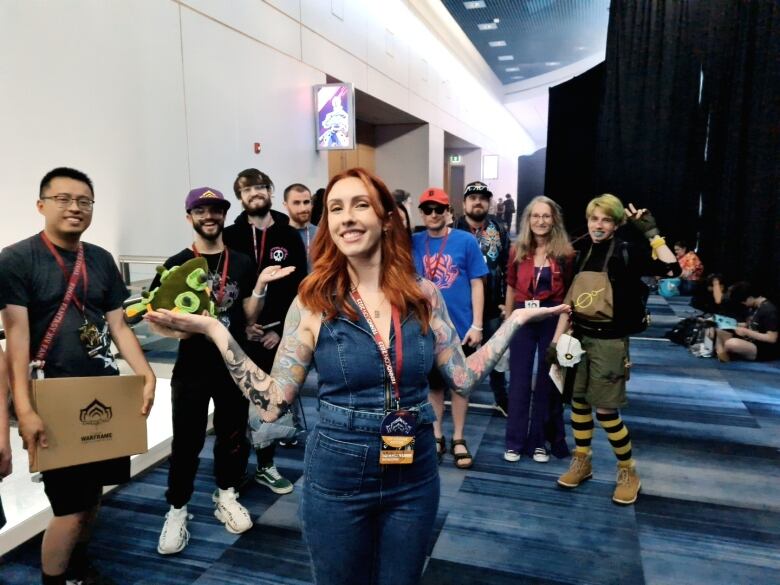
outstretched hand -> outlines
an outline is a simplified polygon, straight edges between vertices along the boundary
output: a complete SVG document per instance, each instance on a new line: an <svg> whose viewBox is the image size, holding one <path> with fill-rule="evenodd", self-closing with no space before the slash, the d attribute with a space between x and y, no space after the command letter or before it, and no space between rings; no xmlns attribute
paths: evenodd
<svg viewBox="0 0 780 585"><path fill-rule="evenodd" d="M651 239L659 234L655 219L647 208L637 209L631 202L625 210L626 215L633 225L649 239Z"/></svg>
<svg viewBox="0 0 780 585"><path fill-rule="evenodd" d="M152 331L162 336L180 339L185 339L189 337L193 334L208 334L209 328L220 322L210 316L205 311L203 315L198 315L176 311L176 312L164 309L158 309L144 314L144 320L149 324Z"/></svg>
<svg viewBox="0 0 780 585"><path fill-rule="evenodd" d="M286 277L290 274L295 271L296 267L294 266L281 267L280 265L271 265L273 266L268 266L261 271L258 280L264 285L269 283Z"/></svg>
<svg viewBox="0 0 780 585"><path fill-rule="evenodd" d="M571 313L571 306L564 304L552 307L526 308L515 309L510 316L521 326L527 323L544 320L550 317L559 315L563 313Z"/></svg>

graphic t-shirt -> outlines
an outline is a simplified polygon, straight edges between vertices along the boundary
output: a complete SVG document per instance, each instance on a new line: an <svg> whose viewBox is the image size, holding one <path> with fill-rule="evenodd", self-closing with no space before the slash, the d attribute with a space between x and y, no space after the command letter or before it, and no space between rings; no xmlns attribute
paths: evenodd
<svg viewBox="0 0 780 585"><path fill-rule="evenodd" d="M495 217L488 215L485 220L482 228L472 228L464 216L459 219L455 227L473 235L477 241L489 271L485 284L485 300L483 314L485 320L493 319L500 315L499 305L503 305L506 294L506 273L510 245L506 230Z"/></svg>
<svg viewBox="0 0 780 585"><path fill-rule="evenodd" d="M201 254L208 264L208 278L217 317L239 343L244 343L246 321L243 306L243 300L250 295L255 283L253 264L247 256L228 248L229 257L227 276L221 302L216 302L222 290L220 285L225 260L224 253L212 254ZM229 376L221 355L214 344L203 335L194 335L191 337L180 341L178 354L173 371L173 378L178 380L195 379ZM195 257L194 251L188 247L164 262L166 268L178 266ZM159 274L150 285L152 289L159 286L160 279Z"/></svg>
<svg viewBox="0 0 780 585"><path fill-rule="evenodd" d="M111 340L105 313L121 308L123 302L129 295L116 265L110 253L104 249L84 242L85 264L87 272L87 290L85 295L83 279L79 279L74 296L84 303L84 315L72 301L65 312L62 324L45 358L44 374L46 378L119 375L118 367L110 348ZM0 255L0 304L24 306L28 312L30 339L30 359L34 359L44 336L65 295L68 282L53 255L43 242L39 233L4 249ZM80 340L79 330L86 321L94 325L99 333L99 340L94 351L87 350ZM77 253L54 246L64 263L67 273L71 273L75 264Z"/></svg>
<svg viewBox="0 0 780 585"><path fill-rule="evenodd" d="M432 237L426 231L413 234L413 250L415 265L418 273L434 283L441 291L451 319L461 339L465 336L473 321L470 280L488 275L488 269L476 239L470 234L457 229L450 230L448 236Z"/></svg>

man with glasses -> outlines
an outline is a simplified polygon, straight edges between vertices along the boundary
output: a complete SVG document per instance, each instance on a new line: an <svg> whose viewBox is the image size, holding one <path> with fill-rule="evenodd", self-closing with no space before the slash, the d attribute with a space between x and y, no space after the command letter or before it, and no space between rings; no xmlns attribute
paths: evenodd
<svg viewBox="0 0 780 585"><path fill-rule="evenodd" d="M244 347L248 356L264 371L271 370L281 336L283 324L288 310L297 294L298 286L307 273L306 250L299 234L289 223L288 216L271 209L274 184L266 173L254 168L241 171L235 179L233 187L236 198L240 200L244 210L224 232L225 244L250 256L258 272L271 265L294 268L294 272L288 277L273 283L268 287L265 303L258 319L249 322ZM251 435L257 458L255 481L278 494L287 494L293 491L293 484L280 474L274 463L276 440L292 440L297 432L290 413L273 423L264 423L257 414L256 409L247 405Z"/></svg>
<svg viewBox="0 0 780 585"><path fill-rule="evenodd" d="M166 499L170 506L158 543L158 552L165 555L178 553L186 547L189 536L186 524L191 517L186 508L194 490L194 482L206 434L209 400L214 401L214 472L217 488L212 497L215 507L215 515L230 533L237 534L250 530L252 523L249 513L238 501L238 488L243 476L249 447L246 439L247 411L246 399L236 385L215 346L201 334L181 340L171 380L173 432ZM207 261L209 288L216 316L238 341L244 339L246 323L254 321L260 311L268 282L285 275L290 269L283 271L278 267L270 267L257 276L249 257L225 245L222 236L226 212L230 204L217 189L205 187L191 190L185 200L186 218L194 230L193 244L164 262L165 269L182 265L193 258L202 257ZM152 290L161 283L159 274L151 284Z"/></svg>
<svg viewBox="0 0 780 585"><path fill-rule="evenodd" d="M504 302L506 290L506 272L510 242L506 232L498 218L488 213L493 194L485 183L478 181L467 184L464 193L464 214L455 224L455 228L471 233L476 239L489 271L485 281L485 299L483 311L483 342L487 341L496 331L502 322L501 306ZM494 396L496 410L506 418L508 410L508 403L505 374L494 370L490 374L490 383Z"/></svg>
<svg viewBox="0 0 780 585"><path fill-rule="evenodd" d="M413 235L413 255L418 273L435 284L441 291L449 314L463 344L464 351L467 355L474 352L482 340L483 324L484 287L482 278L488 274L488 269L475 238L461 230L452 230L447 226L445 213L450 207L449 196L440 188L429 188L420 196L419 207L426 230ZM453 439L451 449L457 468L466 469L474 464L463 435L469 400L451 391L453 427ZM437 414L434 430L440 461L446 449L442 428L445 381L435 366L429 376L430 391L429 398Z"/></svg>
<svg viewBox="0 0 780 585"><path fill-rule="evenodd" d="M128 293L112 256L102 248L82 241L81 237L92 222L95 199L92 182L84 172L65 167L52 170L41 180L37 208L45 221L43 231L8 247L0 255L0 304L7 341L8 359L20 435L26 448L46 448L48 444L44 422L34 410L30 396L30 376L51 378L119 375L119 369L110 348L112 339L134 372L144 377L143 403L137 407L144 416L148 416L154 399L156 381L134 334L125 322L122 305ZM127 482L130 476L130 458L121 458L50 470L42 473L44 488L53 512L42 541L41 552L42 583L46 584L85 583L114 583L100 576L88 560L87 547L104 486Z"/></svg>

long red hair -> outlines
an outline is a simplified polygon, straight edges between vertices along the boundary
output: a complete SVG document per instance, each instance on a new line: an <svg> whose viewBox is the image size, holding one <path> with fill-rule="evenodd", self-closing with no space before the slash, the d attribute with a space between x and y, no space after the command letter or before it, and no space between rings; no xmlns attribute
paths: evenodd
<svg viewBox="0 0 780 585"><path fill-rule="evenodd" d="M328 224L328 197L335 183L350 177L359 179L367 188L370 204L384 225L381 241L381 260L380 287L388 301L404 315L412 311L419 321L423 332L427 332L431 314L431 306L418 284L408 234L402 223L395 200L382 180L363 168L353 168L336 175L330 180L323 197L323 212L319 228L311 245L312 271L301 283L298 293L299 299L303 306L315 313L323 313L326 319L332 319L340 312L357 321L357 313L348 301L351 284L347 258L337 247L331 236Z"/></svg>

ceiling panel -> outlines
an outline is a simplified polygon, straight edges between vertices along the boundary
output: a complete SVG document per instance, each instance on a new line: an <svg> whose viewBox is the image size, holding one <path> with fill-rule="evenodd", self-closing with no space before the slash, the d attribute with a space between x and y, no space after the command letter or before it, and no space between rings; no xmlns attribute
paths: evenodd
<svg viewBox="0 0 780 585"><path fill-rule="evenodd" d="M603 54L605 49L610 0L442 0L442 3L465 33L504 85L539 76L573 64L595 54ZM470 10L467 6L477 6Z"/></svg>

